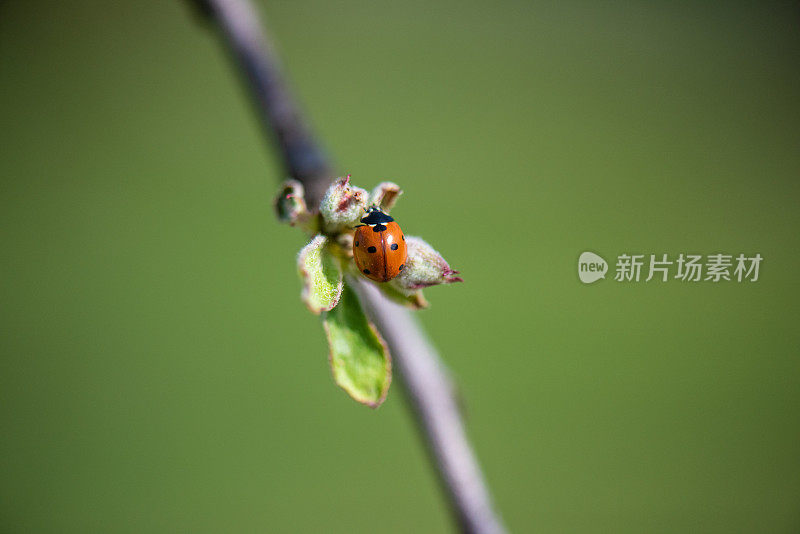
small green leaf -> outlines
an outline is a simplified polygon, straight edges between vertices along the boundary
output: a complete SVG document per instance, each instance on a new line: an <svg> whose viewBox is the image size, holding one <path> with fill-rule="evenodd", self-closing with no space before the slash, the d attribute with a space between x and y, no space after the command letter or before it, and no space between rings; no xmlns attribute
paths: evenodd
<svg viewBox="0 0 800 534"><path fill-rule="evenodd" d="M345 285L338 306L323 315L323 324L329 344L331 369L336 383L342 388L355 400L376 409L385 399L391 380L391 360L387 348L372 324L368 320L355 293L349 286Z"/></svg>
<svg viewBox="0 0 800 534"><path fill-rule="evenodd" d="M303 287L301 296L309 310L316 314L330 310L337 305L342 291L343 283L343 276L337 260L327 248L327 238L322 235L318 235L300 251L298 258L298 270L303 282Z"/></svg>

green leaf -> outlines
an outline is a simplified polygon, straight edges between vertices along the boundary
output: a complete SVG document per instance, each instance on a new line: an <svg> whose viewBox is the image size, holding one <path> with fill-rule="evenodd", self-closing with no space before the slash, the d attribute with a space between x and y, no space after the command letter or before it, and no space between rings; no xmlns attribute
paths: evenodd
<svg viewBox="0 0 800 534"><path fill-rule="evenodd" d="M330 349L330 363L335 382L355 400L376 409L385 399L391 380L391 358L384 342L380 337L375 328L368 320L353 289L345 284L339 304L332 310L323 314L323 323Z"/></svg>
<svg viewBox="0 0 800 534"><path fill-rule="evenodd" d="M343 275L337 260L327 248L327 237L318 234L311 242L302 249L298 256L298 270L303 282L301 297L309 310L316 314L333 309L338 303L343 288Z"/></svg>

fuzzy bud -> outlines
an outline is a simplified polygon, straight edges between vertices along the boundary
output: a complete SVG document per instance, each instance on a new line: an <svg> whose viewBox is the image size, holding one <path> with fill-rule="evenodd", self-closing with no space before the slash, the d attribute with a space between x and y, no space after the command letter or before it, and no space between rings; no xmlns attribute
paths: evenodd
<svg viewBox="0 0 800 534"><path fill-rule="evenodd" d="M458 271L453 270L440 254L422 239L418 237L406 236L407 256L405 267L393 282L398 288L405 290L415 290L435 285L457 282L463 282L461 278L457 276Z"/></svg>
<svg viewBox="0 0 800 534"><path fill-rule="evenodd" d="M290 224L292 226L305 223L311 216L307 209L306 203L304 197L304 189L301 183L293 179L285 181L278 194L273 201L273 205L278 219L282 222Z"/></svg>
<svg viewBox="0 0 800 534"><path fill-rule="evenodd" d="M382 182L371 192L370 199L370 205L374 205L378 207L386 213L389 213L396 201L403 191L398 185L392 182Z"/></svg>
<svg viewBox="0 0 800 534"><path fill-rule="evenodd" d="M367 208L369 198L366 190L350 185L350 175L346 177L338 179L329 188L321 201L319 210L329 231L357 225Z"/></svg>

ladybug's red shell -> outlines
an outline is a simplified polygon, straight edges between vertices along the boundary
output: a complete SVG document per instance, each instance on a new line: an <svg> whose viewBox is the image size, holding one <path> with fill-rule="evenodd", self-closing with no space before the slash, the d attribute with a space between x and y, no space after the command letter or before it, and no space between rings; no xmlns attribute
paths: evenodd
<svg viewBox="0 0 800 534"><path fill-rule="evenodd" d="M356 228L353 241L353 255L358 269L367 277L378 282L386 282L396 277L404 269L407 256L407 251L404 237L401 228L393 219L374 207L367 216L361 219L363 224Z"/></svg>

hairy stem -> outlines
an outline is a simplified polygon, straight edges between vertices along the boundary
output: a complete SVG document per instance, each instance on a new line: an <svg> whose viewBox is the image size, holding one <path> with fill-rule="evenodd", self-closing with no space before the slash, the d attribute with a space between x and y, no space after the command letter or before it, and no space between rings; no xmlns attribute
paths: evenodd
<svg viewBox="0 0 800 534"><path fill-rule="evenodd" d="M386 341L418 422L420 429L461 530L465 532L480 534L495 534L505 532L502 522L494 510L486 483L466 434L464 425L445 366L417 323L408 311L386 300L374 286L354 278L352 282L366 311ZM248 0L194 0L194 4L220 32L245 80L265 129L274 142L288 174L304 184L309 206L317 205L327 187L335 176L325 155L315 140L284 80L275 54L253 7Z"/></svg>

